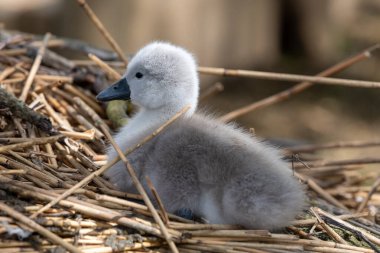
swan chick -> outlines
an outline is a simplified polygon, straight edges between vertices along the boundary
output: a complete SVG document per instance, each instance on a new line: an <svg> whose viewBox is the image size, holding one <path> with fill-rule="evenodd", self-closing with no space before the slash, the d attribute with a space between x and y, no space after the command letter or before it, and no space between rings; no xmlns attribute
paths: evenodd
<svg viewBox="0 0 380 253"><path fill-rule="evenodd" d="M305 198L303 188L277 150L233 124L225 124L210 116L195 112L198 104L199 82L196 63L193 56L184 49L165 42L153 42L139 50L129 63L126 71L121 80L99 93L97 97L98 101L108 101L116 99L131 99L134 104L138 105L139 110L132 118L115 136L116 143L124 150L133 146L159 127L185 106L192 105L189 111L160 134L137 150L127 156L146 190L145 176L151 179L167 210L174 213L185 209L205 218L212 223L223 224L236 224L252 229L276 229L286 226L304 208ZM122 162L118 162L105 173L111 182L122 191L137 192ZM108 160L114 159L118 155L111 146L108 151Z"/></svg>

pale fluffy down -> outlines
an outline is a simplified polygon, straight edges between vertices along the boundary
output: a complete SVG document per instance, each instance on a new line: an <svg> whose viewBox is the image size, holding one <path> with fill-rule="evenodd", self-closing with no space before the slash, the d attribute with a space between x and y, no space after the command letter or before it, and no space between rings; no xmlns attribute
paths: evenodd
<svg viewBox="0 0 380 253"><path fill-rule="evenodd" d="M145 176L149 176L156 188L167 210L171 212L186 208L191 210L196 215L204 217L212 223L227 224L236 224L253 229L277 229L287 225L304 207L305 195L302 187L276 149L262 142L232 124L225 124L206 115L191 112L177 121L145 145L128 156L140 179L145 186ZM146 137L189 102L195 111L197 105L198 91L198 79L195 62L190 54L184 50L166 43L154 43L142 49L130 63L125 77L130 85L132 101L135 96L141 109L114 138L124 151ZM119 162L106 172L106 176L121 190L131 192L136 191L123 165ZM143 71L146 82L134 79L135 71ZM116 156L116 152L111 147L108 153L110 160ZM167 98L167 100L157 101L156 97ZM151 106L148 101L153 101Z"/></svg>

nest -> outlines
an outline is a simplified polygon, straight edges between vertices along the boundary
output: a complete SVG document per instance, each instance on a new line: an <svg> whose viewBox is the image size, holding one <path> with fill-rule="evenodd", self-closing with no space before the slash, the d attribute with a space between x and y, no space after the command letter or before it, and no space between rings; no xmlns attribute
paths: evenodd
<svg viewBox="0 0 380 253"><path fill-rule="evenodd" d="M0 144L0 252L80 252L96 253L123 252L243 252L379 252L380 238L377 211L380 204L380 195L377 191L380 181L379 177L369 185L363 185L364 180L374 175L359 173L364 164L380 162L379 158L361 158L333 161L324 159L317 151L338 148L362 148L379 145L380 141L364 141L329 143L323 145L298 146L282 150L290 159L295 175L309 187L310 207L288 227L278 233L262 230L245 230L237 226L208 224L204 221L188 220L166 212L163 205L153 210L143 195L120 192L100 175L110 166L104 154L107 139L112 140L109 128L113 123L106 118L112 118L117 125L127 109L125 104L118 104L116 110L107 110L111 114L106 117L106 111L95 99L94 94L119 76L125 63L116 61L117 55L112 52L95 48L84 42L54 37L48 34L44 37L1 29L0 34ZM243 113L283 99L308 87L311 83L302 83L296 87L226 115L222 120L229 120ZM52 51L56 47L92 54L90 60L72 60ZM184 110L135 147L126 152L131 152L149 140L177 118ZM220 83L202 92L203 99L222 89ZM79 1L92 19L96 18L84 1ZM159 204L160 198L151 184L150 189ZM217 73L238 75L238 72L213 71ZM358 55L355 59L364 59L369 51ZM127 162L128 170L135 181L133 170ZM201 68L199 72L208 72L210 68ZM103 26L103 35L109 36Z"/></svg>

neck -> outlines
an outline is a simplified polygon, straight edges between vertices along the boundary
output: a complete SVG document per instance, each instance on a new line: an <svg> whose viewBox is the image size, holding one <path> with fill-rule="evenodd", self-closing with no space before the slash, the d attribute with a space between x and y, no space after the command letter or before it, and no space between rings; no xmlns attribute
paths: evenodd
<svg viewBox="0 0 380 253"><path fill-rule="evenodd" d="M152 133L158 128L171 118L178 112L186 106L186 104L183 105L171 106L168 105L160 108L152 109L141 108L139 112L129 121L127 125L120 130L120 134L123 134L125 143L130 147L137 144L144 138ZM191 107L184 115L184 117L190 117L194 112L196 108L196 105L191 105Z"/></svg>

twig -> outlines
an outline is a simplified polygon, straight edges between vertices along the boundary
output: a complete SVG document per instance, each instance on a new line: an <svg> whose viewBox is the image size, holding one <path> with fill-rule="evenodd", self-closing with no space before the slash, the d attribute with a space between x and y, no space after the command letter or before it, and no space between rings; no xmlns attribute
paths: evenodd
<svg viewBox="0 0 380 253"><path fill-rule="evenodd" d="M66 58L48 49L46 49L44 53L44 56L42 60L42 63L47 66L50 66L56 69L60 69L64 71L70 71L76 66L73 62ZM35 57L37 50L35 47L28 47L27 55L33 57Z"/></svg>
<svg viewBox="0 0 380 253"><path fill-rule="evenodd" d="M170 221L169 223L171 228L173 228L179 230L216 230L220 229L225 230L236 230L241 228L240 226L236 225L216 224L200 224L196 223L188 224L184 224L176 222Z"/></svg>
<svg viewBox="0 0 380 253"><path fill-rule="evenodd" d="M369 213L368 212L365 212L361 213L349 214L345 214L337 216L335 216L343 220L356 219L354 218L365 217L369 215ZM296 220L292 222L292 225L297 226L303 226L312 225L318 221L314 218L310 218L312 219Z"/></svg>
<svg viewBox="0 0 380 253"><path fill-rule="evenodd" d="M192 235L192 236L201 237L231 237L252 238L256 238L260 239L265 238L289 239L293 239L297 238L293 235L279 235L270 233L268 230L227 230L220 229L216 230L207 230L189 231L185 231L182 233L188 233Z"/></svg>
<svg viewBox="0 0 380 253"><path fill-rule="evenodd" d="M74 198L67 200L59 200L59 204L63 206L92 217L100 218L104 220L115 222L122 225L147 232L157 236L162 236L160 230L150 224L144 223L139 222L124 216L119 212L105 208L86 202ZM51 191L41 189L15 181L0 175L0 188L10 191L15 192L23 196L44 201L52 201L56 199L60 195L58 195ZM174 232L174 230L170 230L175 234L180 234Z"/></svg>
<svg viewBox="0 0 380 253"><path fill-rule="evenodd" d="M46 132L50 132L52 129L52 125L50 121L46 116L42 115L26 106L25 103L19 100L11 94L7 93L5 89L0 88L0 114L17 117L27 121L36 126L40 129Z"/></svg>
<svg viewBox="0 0 380 253"><path fill-rule="evenodd" d="M21 137L26 138L27 136L26 131L23 127L21 123L21 119L17 118L12 118L12 120L18 132L21 136Z"/></svg>
<svg viewBox="0 0 380 253"><path fill-rule="evenodd" d="M11 137L13 137L18 134L18 131L16 130L10 130L12 131L8 131L0 132L0 138Z"/></svg>
<svg viewBox="0 0 380 253"><path fill-rule="evenodd" d="M74 95L79 97L94 109L97 113L101 115L103 114L103 110L99 104L95 101L94 101L89 97L84 94L79 90L77 88L70 84L64 84L63 87L66 91Z"/></svg>
<svg viewBox="0 0 380 253"><path fill-rule="evenodd" d="M95 136L95 129L91 129L84 132L65 131L60 131L60 133L68 137L75 139L90 140L94 140Z"/></svg>
<svg viewBox="0 0 380 253"><path fill-rule="evenodd" d="M100 175L117 163L121 159L117 156L115 159L109 162L98 170L94 172L87 176L82 180L68 190L63 193L58 197L54 199L49 203L36 212L36 216L37 215L47 210L51 207L56 204L61 200L71 195L78 189L84 186L93 180L93 178ZM147 142L149 141L160 133L187 111L189 108L188 106L177 113L170 119L163 124L162 126L157 129L150 135L146 137L139 143L133 147L125 151L125 155L127 155L139 148Z"/></svg>
<svg viewBox="0 0 380 253"><path fill-rule="evenodd" d="M201 94L199 98L200 101L203 101L215 94L223 91L224 89L224 87L222 83L218 82L209 87L204 91Z"/></svg>
<svg viewBox="0 0 380 253"><path fill-rule="evenodd" d="M129 101L121 100L114 100L107 103L106 112L108 119L110 119L115 127L120 127L126 124L128 115L127 114L128 109L132 109L132 105ZM113 69L106 63L94 55L89 54L89 58L93 61L101 68L106 72L110 79L117 80L121 79L121 75Z"/></svg>
<svg viewBox="0 0 380 253"><path fill-rule="evenodd" d="M356 80L336 78L323 77L315 76L301 75L293 74L279 73L259 71L248 70L226 69L222 68L202 67L198 67L198 71L203 74L209 74L227 76L233 76L255 78L259 79L272 80L284 81L297 82L309 82L327 85L334 85L354 87L369 88L380 88L380 82L368 81Z"/></svg>
<svg viewBox="0 0 380 253"><path fill-rule="evenodd" d="M8 150L12 150L22 148L29 147L34 145L38 145L55 142L64 137L63 135L56 135L56 136L37 138L33 139L33 140L20 143L12 144L10 145L0 146L0 153L4 153L8 151Z"/></svg>
<svg viewBox="0 0 380 253"><path fill-rule="evenodd" d="M28 77L24 85L21 95L19 99L24 102L25 102L26 99L29 93L30 88L37 72L42 60L48 41L50 38L51 34L49 33L47 33L44 38L43 43L39 49L36 57L33 64Z"/></svg>
<svg viewBox="0 0 380 253"><path fill-rule="evenodd" d="M363 239L365 236L371 242L377 245L378 246L380 246L380 239L361 229L359 229L350 224L349 223L342 220L333 215L330 214L324 211L319 208L315 208L316 211L320 214L326 217L331 220L335 221L337 223L341 226L343 226L347 229L349 229L358 235L361 235ZM378 249L377 252L379 252Z"/></svg>
<svg viewBox="0 0 380 253"><path fill-rule="evenodd" d="M320 239L316 237L311 235L312 234L307 233L304 231L300 229L295 227L296 226L290 226L286 227L286 228L294 233L299 235L302 238L304 238L312 240L320 240Z"/></svg>
<svg viewBox="0 0 380 253"><path fill-rule="evenodd" d="M0 77L0 82L4 80L9 76L15 72L16 71L16 67L9 67L5 69L1 72Z"/></svg>
<svg viewBox="0 0 380 253"><path fill-rule="evenodd" d="M34 90L35 93L39 93L45 90L46 89L52 89L54 87L58 87L62 85L63 83L60 81L54 81L56 82L48 83L48 85L42 86L40 86L35 89ZM50 103L49 96L48 98L48 99Z"/></svg>
<svg viewBox="0 0 380 253"><path fill-rule="evenodd" d="M109 132L105 124L95 112L90 109L92 108L85 108L93 118L95 123L99 125L103 132L107 137L110 141L113 146L118 153L120 158L122 159L125 164L130 175L139 193L140 193L153 216L153 217L160 227L164 237L167 241L170 247L173 252L179 252L175 245L173 241L164 224L158 214L156 210L151 202L142 185L138 179L136 174L134 170L129 162L119 147L115 142L112 136ZM43 208L33 215L40 213ZM46 205L44 208L46 209ZM79 102L81 101L76 101Z"/></svg>
<svg viewBox="0 0 380 253"><path fill-rule="evenodd" d="M6 205L2 202L0 202L0 210L4 211L5 212L10 216L26 225L31 228L35 231L44 236L50 241L54 243L56 243L60 245L69 251L75 253L81 253L82 251L78 249L71 244L65 241L61 238L48 230L27 217L15 210Z"/></svg>
<svg viewBox="0 0 380 253"><path fill-rule="evenodd" d="M286 151L294 153L304 153L317 151L321 149L325 149L344 148L353 148L368 147L379 146L380 144L380 140L375 140L371 141L343 141L326 143L318 145L309 145L290 147L285 149L285 152Z"/></svg>
<svg viewBox="0 0 380 253"><path fill-rule="evenodd" d="M236 118L253 111L263 107L271 105L282 101L289 98L294 95L303 91L314 85L313 83L309 82L302 82L290 88L258 101L251 104L230 112L220 118L224 121L229 121ZM353 65L354 64L370 57L372 51L376 50L379 47L375 46L377 47L372 47L359 54L344 60L341 62L316 75L320 77L325 77L330 76L343 70Z"/></svg>
<svg viewBox="0 0 380 253"><path fill-rule="evenodd" d="M86 103L79 97L74 97L73 100L76 105L91 118L97 128L102 126L109 130L108 126L106 125L99 115L94 111L90 105Z"/></svg>
<svg viewBox="0 0 380 253"><path fill-rule="evenodd" d="M239 246L248 247L252 247L260 249L283 249L292 252L301 252L303 251L303 247L304 246L295 244L291 245L287 244L271 243L240 242L236 242L220 241L209 239L203 239L199 240L186 240L186 242L191 242L197 245L195 245L189 244L191 245L186 245L186 247L190 246L193 247L197 247L198 245L209 246L202 249L205 250L210 250L209 247L212 246L216 247L216 244L220 246L216 248L215 249L219 250L217 252L241 252L239 251L226 251L226 247L235 247ZM212 248L211 252L215 252L214 250L214 248Z"/></svg>
<svg viewBox="0 0 380 253"><path fill-rule="evenodd" d="M9 151L10 154L18 160L21 162L17 162L5 156L0 156L0 163L5 164L12 168L18 169L22 169L26 172L27 176L31 176L36 179L41 180L42 183L38 183L45 189L47 188L45 183L42 182L46 182L49 186L48 188L53 187L59 187L64 186L69 187L69 185L58 178L52 175L46 171L44 171L39 167L30 161L22 157L16 153L12 151Z"/></svg>
<svg viewBox="0 0 380 253"><path fill-rule="evenodd" d="M74 79L74 78L70 76L52 75L37 75L35 76L36 80L41 79L39 80L52 81L66 83L73 83Z"/></svg>
<svg viewBox="0 0 380 253"><path fill-rule="evenodd" d="M322 160L318 161L308 162L307 165L310 168L318 167L333 166L352 165L371 164L373 164L380 163L380 158L374 157L368 157L364 158L351 159L341 160L332 161L328 160ZM301 165L296 165L295 167L296 169L305 167L302 163Z"/></svg>
<svg viewBox="0 0 380 253"><path fill-rule="evenodd" d="M87 130L94 129L95 131L95 137L99 139L103 139L104 138L104 134L97 128L84 117L78 113L75 109L63 100L61 102L65 107L70 115L79 123L84 126ZM71 102L75 103L74 102L73 98L71 98Z"/></svg>
<svg viewBox="0 0 380 253"><path fill-rule="evenodd" d="M52 47L66 48L74 51L78 51L87 54L91 53L105 60L113 60L117 59L117 55L115 52L107 50L94 47L83 41L75 39L69 38L65 38L54 36L54 38L49 41L48 46L49 48ZM36 41L32 43L31 44L35 46L39 46L41 43L41 41Z"/></svg>
<svg viewBox="0 0 380 253"><path fill-rule="evenodd" d="M162 242L151 242L145 241L147 242L137 242L132 245L131 246L127 245L122 248L123 252L146 252L150 247L154 247L161 246ZM96 248L84 248L82 249L83 253L114 253L115 249L114 248L110 246L106 247L101 247L97 246ZM147 252L151 252L154 253L154 252L158 253L160 252L151 250ZM144 250L142 251L135 251L139 249Z"/></svg>
<svg viewBox="0 0 380 253"><path fill-rule="evenodd" d="M41 93L39 96L41 102L45 107L45 108L48 113L58 124L61 128L73 131L72 127L69 124L69 123L60 117L46 100L45 96Z"/></svg>
<svg viewBox="0 0 380 253"><path fill-rule="evenodd" d="M349 223L358 227L358 228L362 228L369 232L370 232L375 235L380 236L380 232L379 227L380 225L372 223L368 219L364 218L359 218L355 220L350 220Z"/></svg>
<svg viewBox="0 0 380 253"><path fill-rule="evenodd" d="M373 194L377 191L377 189L380 185L380 175L379 175L376 180L372 185L371 188L366 197L361 203L356 212L360 213L368 203L368 202Z"/></svg>
<svg viewBox="0 0 380 253"><path fill-rule="evenodd" d="M125 64L123 62L117 61L112 61L104 59L98 55L96 55L104 61L109 65L115 68L122 68L124 71L125 67ZM89 60L73 60L74 63L79 66L92 66L97 64L93 61Z"/></svg>
<svg viewBox="0 0 380 253"><path fill-rule="evenodd" d="M123 162L136 188L142 197L150 212L151 212L154 219L158 224L165 239L169 245L171 251L175 253L179 253L178 249L172 239L171 235L169 234L165 225L161 219L158 213L154 207L147 194L136 174L134 169L118 145L114 140L112 136L109 132L104 123L100 122L100 127L118 154L118 155ZM185 107L190 109L190 106Z"/></svg>
<svg viewBox="0 0 380 253"><path fill-rule="evenodd" d="M44 143L45 149L49 157L48 158L49 164L54 168L58 168L58 164L56 158L56 156L53 151L52 146L50 143L46 143L45 145Z"/></svg>
<svg viewBox="0 0 380 253"><path fill-rule="evenodd" d="M129 64L127 59L124 55L122 50L115 40L113 38L99 19L90 7L85 0L77 0L78 4L82 7L91 20L95 25L100 32L111 46L116 52L120 58L125 64L125 65Z"/></svg>
<svg viewBox="0 0 380 253"><path fill-rule="evenodd" d="M67 112L66 108L64 108L60 102L54 97L53 96L51 93L47 93L47 95L46 97L48 101L51 105L54 108L58 111L63 115L67 116L68 113ZM68 122L67 119L66 122ZM68 124L70 125L69 122ZM46 87L45 85L44 87Z"/></svg>
<svg viewBox="0 0 380 253"><path fill-rule="evenodd" d="M348 244L344 239L339 236L334 230L323 221L319 215L314 209L313 207L309 209L311 210L311 211L316 218L318 222L323 228L329 236L337 242L344 244Z"/></svg>
<svg viewBox="0 0 380 253"><path fill-rule="evenodd" d="M0 51L0 55L9 56L16 56L25 54L27 51L27 49L26 48L22 48L20 49L14 49L2 50Z"/></svg>
<svg viewBox="0 0 380 253"><path fill-rule="evenodd" d="M78 159L81 157L75 157L71 156L75 154L75 152L70 152L71 155L66 155L65 158L70 164L82 174L85 176L87 176L91 173L90 172L88 169L89 166L91 168L93 165L88 166L88 164L84 163L84 165L83 165L76 160L75 158L79 158ZM93 182L100 188L106 188L106 187L103 182L104 179L103 179L99 177L94 177ZM65 147L59 143L55 143L55 145L61 152L65 152ZM31 217L34 218L34 217L35 216Z"/></svg>
<svg viewBox="0 0 380 253"><path fill-rule="evenodd" d="M23 174L28 173L24 170L19 170L13 169L11 170L0 170L0 175L8 175L19 174Z"/></svg>
<svg viewBox="0 0 380 253"><path fill-rule="evenodd" d="M306 168L302 169L297 168L297 172L304 174L316 176L314 175L327 175L341 171L345 171L362 169L363 168L358 166L352 165L342 165L344 166L340 166L320 167L309 168L307 166Z"/></svg>
<svg viewBox="0 0 380 253"><path fill-rule="evenodd" d="M330 203L336 206L345 210L347 210L347 207L346 207L340 202L322 188L313 180L309 177L295 173L296 176L307 183L309 187Z"/></svg>
<svg viewBox="0 0 380 253"><path fill-rule="evenodd" d="M159 195L152 182L148 176L147 175L145 179L146 181L148 186L151 191L152 194L156 200L161 212L162 217L164 224L168 225L169 224L169 220L168 215L166 211L162 201Z"/></svg>
<svg viewBox="0 0 380 253"><path fill-rule="evenodd" d="M100 59L95 55L91 54L89 54L88 57L93 61L100 67L105 71L110 78L111 79L117 80L121 78L121 75L113 69L106 63Z"/></svg>

